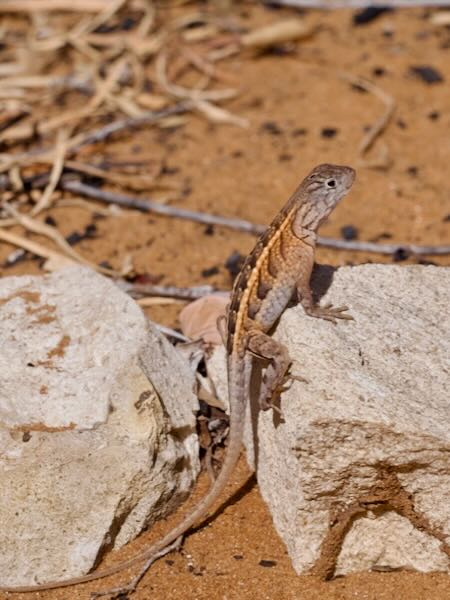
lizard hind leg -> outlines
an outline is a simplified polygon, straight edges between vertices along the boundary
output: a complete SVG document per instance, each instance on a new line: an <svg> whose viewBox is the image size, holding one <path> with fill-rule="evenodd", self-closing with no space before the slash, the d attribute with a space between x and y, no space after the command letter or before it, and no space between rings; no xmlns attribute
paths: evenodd
<svg viewBox="0 0 450 600"><path fill-rule="evenodd" d="M284 388L287 380L294 379L302 380L302 378L290 375L289 370L292 361L285 346L276 341L268 335L258 330L254 330L249 333L247 347L248 351L258 358L267 360L268 364L263 373L258 402L261 410L267 410L271 408L280 413L280 409L273 402L275 398Z"/></svg>

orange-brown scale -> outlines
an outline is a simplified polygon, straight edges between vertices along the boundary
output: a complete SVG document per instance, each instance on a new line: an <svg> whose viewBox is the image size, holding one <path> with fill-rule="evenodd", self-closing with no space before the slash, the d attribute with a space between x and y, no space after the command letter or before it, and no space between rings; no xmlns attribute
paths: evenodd
<svg viewBox="0 0 450 600"><path fill-rule="evenodd" d="M247 323L247 319L253 320L262 304L266 295L273 287L287 257L286 248L291 244L293 240L286 240L286 236L298 240L292 230L292 225L298 210L298 191L292 197L285 207L277 216L259 240L255 247L245 261L243 268L234 285L228 313L228 325L227 348L228 353L236 352L241 355L245 350L245 336L240 335L240 330Z"/></svg>

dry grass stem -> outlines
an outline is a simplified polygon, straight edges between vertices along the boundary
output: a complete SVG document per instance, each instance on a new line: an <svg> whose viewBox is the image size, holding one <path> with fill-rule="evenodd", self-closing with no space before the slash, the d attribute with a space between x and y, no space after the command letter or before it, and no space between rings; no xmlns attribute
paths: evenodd
<svg viewBox="0 0 450 600"><path fill-rule="evenodd" d="M159 297L155 296L156 297L146 297L137 299L136 302L143 308L153 306L165 305L176 304L181 304L185 301L177 298Z"/></svg>
<svg viewBox="0 0 450 600"><path fill-rule="evenodd" d="M362 78L354 76L348 73L340 73L340 78L372 94L382 101L385 106L385 112L376 121L364 137L361 142L358 149L360 154L363 155L371 148L377 138L383 133L390 121L395 109L396 104L394 99L380 88L374 84Z"/></svg>
<svg viewBox="0 0 450 600"><path fill-rule="evenodd" d="M238 126L246 129L249 125L248 119L234 115L228 111L204 100L197 100L195 103L195 107L211 121L217 123L226 124L226 123Z"/></svg>
<svg viewBox="0 0 450 600"><path fill-rule="evenodd" d="M20 213L11 206L6 204L5 210L11 214L17 222L27 230L39 235L42 235L50 239L62 250L64 254L74 262L84 264L103 274L111 276L118 276L119 274L110 269L103 268L87 260L74 250L56 228L35 219L27 215Z"/></svg>
<svg viewBox="0 0 450 600"><path fill-rule="evenodd" d="M244 47L258 49L262 49L276 45L294 41L308 37L313 33L312 29L304 23L304 21L297 18L293 18L281 21L256 29L245 34L240 37L240 42Z"/></svg>
<svg viewBox="0 0 450 600"><path fill-rule="evenodd" d="M66 149L66 145L69 135L69 129L62 129L58 131L55 152L55 159L52 167L48 184L37 204L32 209L30 213L34 217L44 210L48 209L51 204L51 198L63 171Z"/></svg>
<svg viewBox="0 0 450 600"><path fill-rule="evenodd" d="M0 13L13 13L30 12L39 13L49 11L86 12L96 13L105 10L110 3L110 0L72 0L69 2L66 0L2 0L0 4Z"/></svg>
<svg viewBox="0 0 450 600"><path fill-rule="evenodd" d="M155 65L156 73L159 85L169 94L177 98L183 99L219 101L234 98L239 93L234 89L212 90L189 89L185 87L174 84L170 82L167 76L167 54L163 51L161 51L156 58Z"/></svg>
<svg viewBox="0 0 450 600"><path fill-rule="evenodd" d="M7 243L21 248L33 254L47 259L50 263L43 267L49 270L57 270L57 268L62 268L66 266L70 266L76 264L76 262L68 257L60 253L46 247L41 244L28 239L11 232L0 229L0 240Z"/></svg>

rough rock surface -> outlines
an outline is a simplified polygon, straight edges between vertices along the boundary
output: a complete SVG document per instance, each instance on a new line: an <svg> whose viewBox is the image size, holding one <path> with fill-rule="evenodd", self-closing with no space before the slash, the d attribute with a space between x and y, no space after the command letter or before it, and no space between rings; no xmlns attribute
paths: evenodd
<svg viewBox="0 0 450 600"><path fill-rule="evenodd" d="M339 269L321 268L312 284L316 291L327 290L320 302L349 306L354 321L333 323L307 317L300 306L288 309L281 318L274 337L286 345L293 360L292 371L305 377L309 383L293 382L289 390L282 394L283 421L273 412L259 413L252 408L253 421L257 423L257 444L253 444L252 428L247 427L247 447L251 462L256 465L260 490L271 510L276 528L284 541L298 573L312 571L324 577L367 569L413 569L421 571L448 570L450 553L450 352L450 269L431 266L408 266L366 265ZM218 374L216 355L211 367L223 384L223 374Z"/></svg>
<svg viewBox="0 0 450 600"><path fill-rule="evenodd" d="M185 362L176 351L147 321L137 304L108 280L85 268L74 267L46 277L13 277L0 279L0 507L1 537L0 569L2 585L25 585L84 574L92 568L107 549L125 544L156 519L168 513L186 496L199 469L195 416L197 401L193 393L194 378Z"/></svg>

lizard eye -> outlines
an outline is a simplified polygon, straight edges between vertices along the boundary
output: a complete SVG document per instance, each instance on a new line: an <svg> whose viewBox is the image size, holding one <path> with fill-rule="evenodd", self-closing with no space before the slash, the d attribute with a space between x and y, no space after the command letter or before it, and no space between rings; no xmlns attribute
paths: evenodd
<svg viewBox="0 0 450 600"><path fill-rule="evenodd" d="M329 188L335 188L336 186L336 180L332 178L326 181L326 187Z"/></svg>

